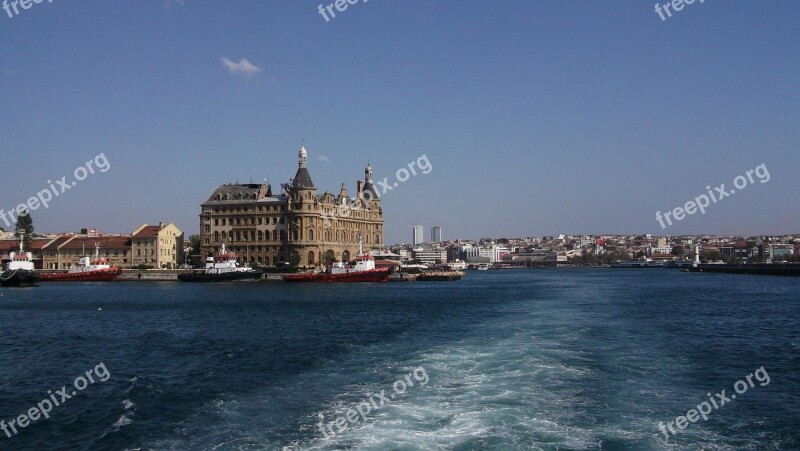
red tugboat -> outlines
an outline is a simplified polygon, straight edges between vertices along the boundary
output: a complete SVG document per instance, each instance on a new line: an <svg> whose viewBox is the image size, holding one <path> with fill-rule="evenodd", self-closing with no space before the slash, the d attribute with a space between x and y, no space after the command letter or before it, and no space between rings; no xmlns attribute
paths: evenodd
<svg viewBox="0 0 800 451"><path fill-rule="evenodd" d="M288 274L283 277L286 282L323 282L327 283L334 282L387 282L389 277L389 267L376 268L374 259L371 255L363 253L361 241L359 238L359 255L356 259L354 264L346 264L342 262L335 262L324 272L309 274Z"/></svg>
<svg viewBox="0 0 800 451"><path fill-rule="evenodd" d="M99 245L96 244L96 251L94 261L87 256L82 257L77 265L69 269L68 273L53 273L49 274L43 273L39 275L41 281L45 282L50 281L111 281L117 278L121 271L119 267L109 265L106 259L99 257Z"/></svg>

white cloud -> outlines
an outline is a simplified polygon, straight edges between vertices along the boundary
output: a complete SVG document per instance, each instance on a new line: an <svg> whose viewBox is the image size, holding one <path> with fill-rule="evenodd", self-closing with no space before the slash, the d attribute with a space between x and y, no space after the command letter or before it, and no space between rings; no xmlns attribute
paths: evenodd
<svg viewBox="0 0 800 451"><path fill-rule="evenodd" d="M248 59L243 58L237 63L236 63L225 57L221 57L221 61L230 74L242 74L246 77L250 77L256 74L262 70L256 66L247 60Z"/></svg>
<svg viewBox="0 0 800 451"><path fill-rule="evenodd" d="M318 160L325 162L329 162L331 161L329 157L325 155L320 155L316 158L318 158Z"/></svg>
<svg viewBox="0 0 800 451"><path fill-rule="evenodd" d="M174 5L178 5L183 6L185 5L184 0L164 0L164 8L168 11L170 11Z"/></svg>

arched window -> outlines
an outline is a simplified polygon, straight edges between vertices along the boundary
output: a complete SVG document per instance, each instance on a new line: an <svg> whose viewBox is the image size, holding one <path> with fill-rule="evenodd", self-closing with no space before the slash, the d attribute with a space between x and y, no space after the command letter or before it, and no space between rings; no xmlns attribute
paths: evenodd
<svg viewBox="0 0 800 451"><path fill-rule="evenodd" d="M350 252L347 250L346 250L342 252L342 261L345 262L349 262L350 260Z"/></svg>
<svg viewBox="0 0 800 451"><path fill-rule="evenodd" d="M308 254L308 264L310 265L314 265L315 263L314 261L315 255L313 251L309 251Z"/></svg>
<svg viewBox="0 0 800 451"><path fill-rule="evenodd" d="M220 232L216 231L214 233L214 241L217 242L219 241L219 233Z"/></svg>
<svg viewBox="0 0 800 451"><path fill-rule="evenodd" d="M309 229L308 232L308 240L313 241L314 239L314 233L313 229Z"/></svg>
<svg viewBox="0 0 800 451"><path fill-rule="evenodd" d="M376 234L375 237L374 243L376 244L380 244L379 235Z"/></svg>
<svg viewBox="0 0 800 451"><path fill-rule="evenodd" d="M298 233L298 231L297 230L293 230L292 233L292 239L295 241L299 240Z"/></svg>
<svg viewBox="0 0 800 451"><path fill-rule="evenodd" d="M260 229L257 234L258 240L259 242L263 241L263 233Z"/></svg>

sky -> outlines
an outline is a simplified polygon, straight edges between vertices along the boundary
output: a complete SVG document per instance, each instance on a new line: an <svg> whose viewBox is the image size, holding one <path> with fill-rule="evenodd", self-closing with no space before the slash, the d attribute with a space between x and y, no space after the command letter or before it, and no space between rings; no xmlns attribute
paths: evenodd
<svg viewBox="0 0 800 451"><path fill-rule="evenodd" d="M800 234L797 204L800 134L800 2L698 0L662 20L651 1L472 1L362 0L323 18L318 1L102 0L46 1L0 12L0 151L3 155L0 206L6 212L53 185L59 195L31 213L37 231L58 233L95 227L106 233L129 233L141 223L173 222L188 234L198 233L200 206L221 183L270 180L274 188L294 175L301 141L309 152L309 170L319 192L338 192L343 181L353 193L368 161L376 177L393 188L382 195L386 243L410 242L414 224L442 226L444 238L519 237L565 234ZM724 183L729 192L735 179L763 164L760 175L734 193L662 228L655 213L671 211ZM407 174L400 170L415 161L429 162L428 173ZM94 173L74 170L92 160ZM66 176L67 190L55 182Z"/></svg>

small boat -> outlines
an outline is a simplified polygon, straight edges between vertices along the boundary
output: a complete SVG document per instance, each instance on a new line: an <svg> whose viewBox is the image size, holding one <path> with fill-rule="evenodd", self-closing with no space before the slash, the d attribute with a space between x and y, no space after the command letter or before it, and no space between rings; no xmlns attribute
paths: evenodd
<svg viewBox="0 0 800 451"><path fill-rule="evenodd" d="M223 241L221 249L216 258L208 257L204 271L196 271L189 273L178 274L178 280L186 282L225 282L243 280L257 280L262 277L263 271L240 266L237 262L237 253L226 251L225 243Z"/></svg>
<svg viewBox="0 0 800 451"><path fill-rule="evenodd" d="M618 261L611 264L611 268L664 268L664 261L655 261L651 259L647 258L646 259L640 260Z"/></svg>
<svg viewBox="0 0 800 451"><path fill-rule="evenodd" d="M8 259L4 270L0 275L0 286L9 287L15 287L34 286L39 279L39 274L35 271L32 253L24 251L23 239L20 239L19 252L11 252Z"/></svg>
<svg viewBox="0 0 800 451"><path fill-rule="evenodd" d="M389 267L376 268L374 258L367 253L365 254L362 249L361 239L359 239L359 254L353 263L335 262L330 265L325 272L302 274L286 274L283 279L287 282L387 282L389 278Z"/></svg>
<svg viewBox="0 0 800 451"><path fill-rule="evenodd" d="M113 281L121 272L121 268L109 265L107 260L99 256L99 245L96 244L95 258L92 260L87 256L82 257L77 265L70 268L68 272L64 273L44 273L40 274L40 280L45 281Z"/></svg>
<svg viewBox="0 0 800 451"><path fill-rule="evenodd" d="M487 263L482 263L478 264L476 269L480 271L485 271L490 269L490 265Z"/></svg>
<svg viewBox="0 0 800 451"><path fill-rule="evenodd" d="M456 260L455 262L452 262L445 265L449 270L454 271L463 271L467 269L467 263L460 260Z"/></svg>

